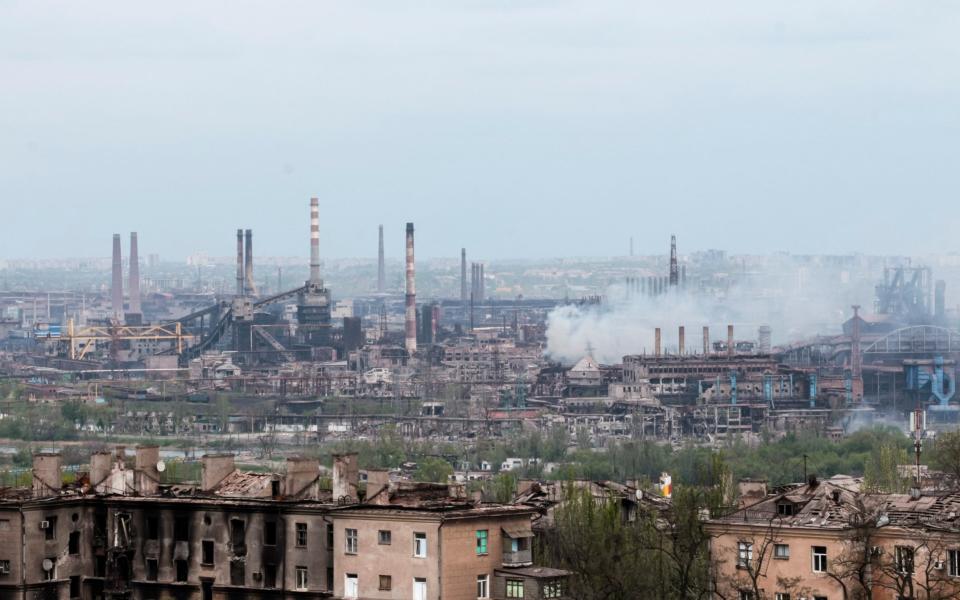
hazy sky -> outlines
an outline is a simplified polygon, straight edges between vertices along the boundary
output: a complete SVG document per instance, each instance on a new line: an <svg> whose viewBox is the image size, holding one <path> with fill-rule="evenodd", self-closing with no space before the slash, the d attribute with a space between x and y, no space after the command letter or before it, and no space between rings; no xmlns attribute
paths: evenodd
<svg viewBox="0 0 960 600"><path fill-rule="evenodd" d="M140 231L141 252L179 258L195 251L231 255L236 227L253 227L258 255L307 255L308 197L322 198L322 252L328 256L374 256L377 223L385 224L388 255L401 255L404 222L415 221L419 256L454 256L464 244L473 257L601 255L625 254L632 234L639 252L665 252L670 232L678 234L682 251L715 247L734 251L917 253L960 250L960 4L954 0L656 1L561 0L224 2L0 1L0 257L108 256L112 232Z"/></svg>

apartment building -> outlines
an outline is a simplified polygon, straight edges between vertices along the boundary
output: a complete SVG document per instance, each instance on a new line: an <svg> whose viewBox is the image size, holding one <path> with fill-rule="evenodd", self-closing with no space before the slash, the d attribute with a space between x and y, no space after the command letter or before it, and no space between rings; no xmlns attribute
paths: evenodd
<svg viewBox="0 0 960 600"><path fill-rule="evenodd" d="M841 475L822 481L812 478L807 484L791 486L760 498L725 517L711 520L706 526L713 536L711 552L718 597L745 600L843 600L867 598L874 600L937 600L960 597L960 492L915 490L909 494L872 494L861 490L861 480Z"/></svg>
<svg viewBox="0 0 960 600"><path fill-rule="evenodd" d="M64 487L59 454L35 455L32 488L0 491L0 600L31 597L37 600L201 600L357 598L494 598L498 577L515 598L543 598L542 589L562 591L563 573L537 572L529 557L530 509L511 505L482 505L467 501L460 486L390 482L385 472L370 472L375 494L362 493L356 454L335 456L331 487L322 487L318 460L289 457L284 473L254 473L237 470L233 455L204 455L199 483L162 484L158 447L137 447L132 466L124 450L92 454L89 471L80 475L75 483ZM467 541L479 542L479 530L487 531L487 552L482 555ZM487 596L476 595L483 591L480 575L486 575Z"/></svg>

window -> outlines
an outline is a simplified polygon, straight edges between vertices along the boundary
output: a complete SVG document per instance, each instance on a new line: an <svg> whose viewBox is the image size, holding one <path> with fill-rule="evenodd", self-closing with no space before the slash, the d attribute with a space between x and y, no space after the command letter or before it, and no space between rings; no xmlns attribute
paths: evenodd
<svg viewBox="0 0 960 600"><path fill-rule="evenodd" d="M752 549L752 543L746 542L738 542L738 553L737 568L749 568L751 562L753 558Z"/></svg>
<svg viewBox="0 0 960 600"><path fill-rule="evenodd" d="M488 553L488 530L476 530L476 555L483 555Z"/></svg>
<svg viewBox="0 0 960 600"><path fill-rule="evenodd" d="M275 546L277 543L277 523L274 521L266 521L264 524L264 545L271 546Z"/></svg>
<svg viewBox="0 0 960 600"><path fill-rule="evenodd" d="M332 592L334 587L334 571L332 567L328 567L326 571L327 590Z"/></svg>
<svg viewBox="0 0 960 600"><path fill-rule="evenodd" d="M485 599L489 598L489 575L477 575L477 599Z"/></svg>
<svg viewBox="0 0 960 600"><path fill-rule="evenodd" d="M912 547L902 546L896 546L895 551L895 558L897 571L902 575L914 574L914 550Z"/></svg>
<svg viewBox="0 0 960 600"><path fill-rule="evenodd" d="M427 600L427 583L426 579L422 578L415 578L413 584L413 600Z"/></svg>
<svg viewBox="0 0 960 600"><path fill-rule="evenodd" d="M276 586L277 566L274 564L264 564L264 570L263 579L265 588L275 588Z"/></svg>
<svg viewBox="0 0 960 600"><path fill-rule="evenodd" d="M389 575L379 575L379 591L390 591L392 588L392 577Z"/></svg>
<svg viewBox="0 0 960 600"><path fill-rule="evenodd" d="M306 547L308 542L308 529L306 523L295 523L296 541L296 546L301 547Z"/></svg>
<svg viewBox="0 0 960 600"><path fill-rule="evenodd" d="M414 533L414 537L413 541L414 545L413 556L419 558L425 558L427 555L427 539L425 533Z"/></svg>
<svg viewBox="0 0 960 600"><path fill-rule="evenodd" d="M95 556L94 573L94 577L105 577L106 573L106 556Z"/></svg>
<svg viewBox="0 0 960 600"><path fill-rule="evenodd" d="M308 570L306 566L297 566L295 569L295 578L296 576L295 586L297 590L308 590ZM356 598L356 595L352 596Z"/></svg>
<svg viewBox="0 0 960 600"><path fill-rule="evenodd" d="M159 518L156 516L149 516L145 518L146 532L146 539L151 540L159 540Z"/></svg>
<svg viewBox="0 0 960 600"><path fill-rule="evenodd" d="M777 509L778 515L783 516L793 516L794 512L794 505L791 503L786 502L777 504Z"/></svg>
<svg viewBox="0 0 960 600"><path fill-rule="evenodd" d="M791 597L789 593L781 593L779 592L775 594L775 600L791 600Z"/></svg>
<svg viewBox="0 0 960 600"><path fill-rule="evenodd" d="M347 528L345 531L345 553L350 554L357 554L358 550L358 534L356 529Z"/></svg>
<svg viewBox="0 0 960 600"><path fill-rule="evenodd" d="M559 579L546 580L542 585L542 598L547 599L553 599L560 598L563 593L562 581Z"/></svg>
<svg viewBox="0 0 960 600"><path fill-rule="evenodd" d="M230 585L235 586L243 586L246 584L245 573L245 561L241 560L230 560Z"/></svg>
<svg viewBox="0 0 960 600"><path fill-rule="evenodd" d="M208 579L201 582L201 600L213 600L213 581Z"/></svg>
<svg viewBox="0 0 960 600"><path fill-rule="evenodd" d="M80 531L74 531L69 533L68 548L68 553L72 555L76 555L80 553Z"/></svg>
<svg viewBox="0 0 960 600"><path fill-rule="evenodd" d="M783 560L785 559L789 559L790 555L789 545L785 544L775 544L774 549L774 558Z"/></svg>
<svg viewBox="0 0 960 600"><path fill-rule="evenodd" d="M74 575L69 577L69 592L70 598L79 598L81 595L81 579L79 575Z"/></svg>
<svg viewBox="0 0 960 600"><path fill-rule="evenodd" d="M239 545L245 543L245 522L240 519L231 519L230 523L231 531L231 540L234 545Z"/></svg>
<svg viewBox="0 0 960 600"><path fill-rule="evenodd" d="M754 597L753 592L748 590L739 590L739 600L755 600Z"/></svg>
<svg viewBox="0 0 960 600"><path fill-rule="evenodd" d="M187 516L176 516L174 523L174 541L189 541L189 522Z"/></svg>
<svg viewBox="0 0 960 600"><path fill-rule="evenodd" d="M948 574L953 577L960 577L960 550L948 550Z"/></svg>
<svg viewBox="0 0 960 600"><path fill-rule="evenodd" d="M812 568L813 572L822 573L827 571L827 551L826 547L818 546L812 546Z"/></svg>
<svg viewBox="0 0 960 600"><path fill-rule="evenodd" d="M214 540L203 540L201 550L201 563L205 565L214 565Z"/></svg>
<svg viewBox="0 0 960 600"><path fill-rule="evenodd" d="M57 516L50 516L43 519L47 521L48 525L45 531L45 540L56 540L56 532Z"/></svg>
<svg viewBox="0 0 960 600"><path fill-rule="evenodd" d="M524 583L522 579L506 579L506 598L515 599L520 599L524 598Z"/></svg>
<svg viewBox="0 0 960 600"><path fill-rule="evenodd" d="M358 576L355 574L345 574L344 597L354 599L358 597L358 591L359 587Z"/></svg>
<svg viewBox="0 0 960 600"><path fill-rule="evenodd" d="M175 560L176 574L175 582L187 582L188 576L188 560Z"/></svg>
<svg viewBox="0 0 960 600"><path fill-rule="evenodd" d="M158 577L158 559L145 559L146 573L146 581L157 581Z"/></svg>
<svg viewBox="0 0 960 600"><path fill-rule="evenodd" d="M378 543L381 545L390 545L392 541L392 535L391 531L387 530L378 530Z"/></svg>

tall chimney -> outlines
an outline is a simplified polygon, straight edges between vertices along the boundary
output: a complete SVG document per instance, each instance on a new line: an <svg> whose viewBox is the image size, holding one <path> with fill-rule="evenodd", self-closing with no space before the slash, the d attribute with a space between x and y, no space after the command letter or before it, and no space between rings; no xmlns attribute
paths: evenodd
<svg viewBox="0 0 960 600"><path fill-rule="evenodd" d="M112 262L112 311L115 319L122 321L124 313L123 298L122 256L121 251L121 240L119 234L114 234L113 239Z"/></svg>
<svg viewBox="0 0 960 600"><path fill-rule="evenodd" d="M679 326L678 335L678 345L679 355L683 356L685 352L685 326Z"/></svg>
<svg viewBox="0 0 960 600"><path fill-rule="evenodd" d="M129 313L141 314L140 282L139 267L137 233L131 231L130 236L129 293Z"/></svg>
<svg viewBox="0 0 960 600"><path fill-rule="evenodd" d="M406 225L406 305L405 328L405 347L409 355L413 355L417 350L416 327L416 305L415 282L414 237L414 224L409 222Z"/></svg>
<svg viewBox="0 0 960 600"><path fill-rule="evenodd" d="M236 283L236 296L242 296L245 294L244 269L244 237L242 228L237 230Z"/></svg>
<svg viewBox="0 0 960 600"><path fill-rule="evenodd" d="M655 330L655 357L661 357L661 330L658 326Z"/></svg>
<svg viewBox="0 0 960 600"><path fill-rule="evenodd" d="M486 296L485 289L485 267L484 263L480 263L480 274L479 278L480 298L482 302Z"/></svg>
<svg viewBox="0 0 960 600"><path fill-rule="evenodd" d="M710 354L710 344L709 327L704 325L703 330L703 353L705 356Z"/></svg>
<svg viewBox="0 0 960 600"><path fill-rule="evenodd" d="M245 248L245 277L246 289L249 294L255 296L258 294L254 280L253 261L253 245L252 238L253 234L251 229L247 229L245 232L246 247Z"/></svg>
<svg viewBox="0 0 960 600"><path fill-rule="evenodd" d="M461 248L461 302L465 304L468 299L466 268L467 267L466 256L466 252L465 248Z"/></svg>
<svg viewBox="0 0 960 600"><path fill-rule="evenodd" d="M731 324L729 324L727 330L727 353L730 357L734 356L735 352L734 330L734 326Z"/></svg>
<svg viewBox="0 0 960 600"><path fill-rule="evenodd" d="M679 274L676 243L676 236L671 234L670 260L669 273L669 285L672 287L677 286L679 282Z"/></svg>
<svg viewBox="0 0 960 600"><path fill-rule="evenodd" d="M378 260L378 271L377 290L380 294L385 292L385 265L384 242L383 225L379 225L379 237Z"/></svg>
<svg viewBox="0 0 960 600"><path fill-rule="evenodd" d="M852 324L851 349L852 392L854 401L861 401L863 386L862 373L861 334L859 313L860 305L853 305L852 307L854 312Z"/></svg>
<svg viewBox="0 0 960 600"><path fill-rule="evenodd" d="M310 198L310 284L320 284L320 261L319 238L319 203L318 198ZM252 280L252 262L249 269ZM252 261L252 250L250 257Z"/></svg>

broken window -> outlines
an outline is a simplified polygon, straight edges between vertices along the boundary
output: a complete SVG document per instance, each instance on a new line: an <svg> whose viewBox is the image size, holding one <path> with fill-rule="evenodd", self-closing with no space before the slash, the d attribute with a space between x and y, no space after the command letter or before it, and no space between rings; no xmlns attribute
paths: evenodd
<svg viewBox="0 0 960 600"><path fill-rule="evenodd" d="M275 588L276 584L277 566L274 564L265 564L264 567L264 576L263 574L264 586L266 588Z"/></svg>
<svg viewBox="0 0 960 600"><path fill-rule="evenodd" d="M826 547L818 546L812 546L812 572L822 573L827 571L827 551Z"/></svg>
<svg viewBox="0 0 960 600"><path fill-rule="evenodd" d="M295 523L296 537L296 545L299 547L306 547L308 542L308 529L306 523Z"/></svg>
<svg viewBox="0 0 960 600"><path fill-rule="evenodd" d="M738 542L738 551L737 568L749 568L750 564L753 559L753 544L749 542Z"/></svg>
<svg viewBox="0 0 960 600"><path fill-rule="evenodd" d="M188 560L176 560L175 563L176 577L175 582L187 582L188 578Z"/></svg>
<svg viewBox="0 0 960 600"><path fill-rule="evenodd" d="M57 516L49 516L44 519L46 521L45 536L45 540L56 540L56 532Z"/></svg>
<svg viewBox="0 0 960 600"><path fill-rule="evenodd" d="M948 550L948 574L952 577L960 577L960 550Z"/></svg>
<svg viewBox="0 0 960 600"><path fill-rule="evenodd" d="M334 529L333 524L328 523L326 528L327 538L327 547L332 549L334 545Z"/></svg>
<svg viewBox="0 0 960 600"><path fill-rule="evenodd" d="M264 524L264 545L273 546L277 544L277 523L274 521L266 521Z"/></svg>
<svg viewBox="0 0 960 600"><path fill-rule="evenodd" d="M72 555L76 555L80 553L80 531L74 531L70 533L68 543L68 553Z"/></svg>
<svg viewBox="0 0 960 600"><path fill-rule="evenodd" d="M912 547L902 546L896 546L895 551L895 556L897 571L902 575L909 575L914 573L914 550Z"/></svg>
<svg viewBox="0 0 960 600"><path fill-rule="evenodd" d="M245 562L242 560L232 560L230 563L230 584L234 586L245 586Z"/></svg>
<svg viewBox="0 0 960 600"><path fill-rule="evenodd" d="M79 575L75 575L69 577L69 594L71 599L80 598L81 594L81 579Z"/></svg>
<svg viewBox="0 0 960 600"><path fill-rule="evenodd" d="M174 541L189 541L189 521L187 516L176 516L174 523Z"/></svg>
<svg viewBox="0 0 960 600"><path fill-rule="evenodd" d="M159 540L159 517L155 516L147 516L145 521L146 529L146 539L151 540Z"/></svg>
<svg viewBox="0 0 960 600"><path fill-rule="evenodd" d="M95 556L94 571L94 577L105 577L106 573L106 557L101 555L99 556Z"/></svg>
<svg viewBox="0 0 960 600"><path fill-rule="evenodd" d="M231 519L231 542L233 546L234 554L242 555L245 554L245 522L240 519Z"/></svg>
<svg viewBox="0 0 960 600"><path fill-rule="evenodd" d="M145 563L146 567L146 581L158 581L158 559L146 559Z"/></svg>
<svg viewBox="0 0 960 600"><path fill-rule="evenodd" d="M201 582L201 591L202 593L201 600L213 600L213 581L206 579Z"/></svg>
<svg viewBox="0 0 960 600"><path fill-rule="evenodd" d="M214 540L203 540L201 550L201 560L202 564L209 565L214 565Z"/></svg>

